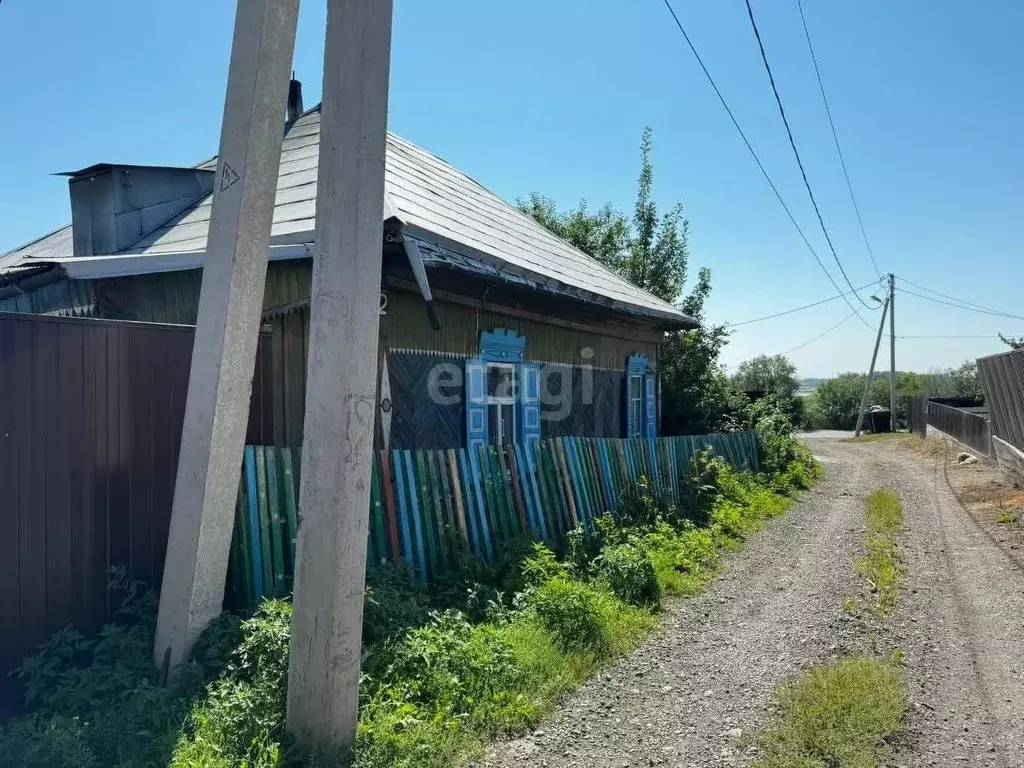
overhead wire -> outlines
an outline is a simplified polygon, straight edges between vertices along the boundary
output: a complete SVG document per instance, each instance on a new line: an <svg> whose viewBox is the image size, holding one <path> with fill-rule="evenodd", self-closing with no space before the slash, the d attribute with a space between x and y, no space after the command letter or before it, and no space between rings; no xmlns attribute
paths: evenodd
<svg viewBox="0 0 1024 768"><path fill-rule="evenodd" d="M854 289L835 248L816 200L800 155L768 60L759 29L752 10L751 0L745 0L748 16L758 44L762 61L767 72L776 103L787 133L789 143L797 163L806 189L827 243L841 274L851 291ZM855 293L856 297L866 309L874 309Z"/></svg>
<svg viewBox="0 0 1024 768"><path fill-rule="evenodd" d="M662 0L704 74L752 157L796 230L819 266L837 292L842 294L843 290L826 267L796 219L791 209L785 201L738 121L729 105L681 22L669 0ZM844 293L844 301L866 327L871 328L870 324L860 315Z"/></svg>
<svg viewBox="0 0 1024 768"><path fill-rule="evenodd" d="M781 353L784 357L807 346L819 340L830 333L834 331L854 317L856 314L856 310L837 323L813 338L785 352Z"/></svg>
<svg viewBox="0 0 1024 768"><path fill-rule="evenodd" d="M898 288L899 292L939 304L958 308L966 311L1018 320L1024 320L1024 316L1015 315L996 310L967 305L960 303L938 299L908 290L904 288Z"/></svg>
<svg viewBox="0 0 1024 768"><path fill-rule="evenodd" d="M981 311L989 312L1008 316L1009 317L1015 317L1017 316L977 304L946 294L931 289L898 275L899 280L917 288L965 306L974 308Z"/></svg>
<svg viewBox="0 0 1024 768"><path fill-rule="evenodd" d="M904 335L895 337L899 339L915 340L918 339L999 339L998 334L989 334L985 335Z"/></svg>
<svg viewBox="0 0 1024 768"><path fill-rule="evenodd" d="M784 316L827 303L851 294L853 292L849 291L848 292L836 294L821 300L808 304L776 313L740 322L736 323L726 323L726 327L733 328ZM873 285L873 281L855 290L863 290Z"/></svg>
<svg viewBox="0 0 1024 768"><path fill-rule="evenodd" d="M805 37L813 64L822 99L833 137L837 153L861 233L869 256L876 273L881 274L866 232L860 210L852 185L845 160L838 137L837 131L825 91L821 74L809 31L801 0L797 0L797 4Z"/></svg>

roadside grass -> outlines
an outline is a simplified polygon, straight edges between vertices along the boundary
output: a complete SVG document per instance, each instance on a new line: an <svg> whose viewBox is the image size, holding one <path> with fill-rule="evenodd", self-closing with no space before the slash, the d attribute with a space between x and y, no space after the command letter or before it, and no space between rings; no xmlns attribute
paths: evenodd
<svg viewBox="0 0 1024 768"><path fill-rule="evenodd" d="M903 525L903 509L898 495L889 488L881 488L872 493L866 500L867 532L865 538L866 556L855 561L854 568L856 574L870 582L877 597L871 611L879 616L888 614L895 605L898 595L899 583L904 569L896 554L896 539Z"/></svg>
<svg viewBox="0 0 1024 768"><path fill-rule="evenodd" d="M854 657L812 669L802 680L781 690L778 695L780 714L777 724L758 738L759 755L750 768L873 768L884 764L890 753L887 742L899 729L907 704L899 670L894 664L872 658Z"/></svg>
<svg viewBox="0 0 1024 768"><path fill-rule="evenodd" d="M881 433L869 433L854 437L844 438L839 441L845 443L864 443L898 441L908 440L913 438L920 440L920 436L916 433L902 432L885 432Z"/></svg>

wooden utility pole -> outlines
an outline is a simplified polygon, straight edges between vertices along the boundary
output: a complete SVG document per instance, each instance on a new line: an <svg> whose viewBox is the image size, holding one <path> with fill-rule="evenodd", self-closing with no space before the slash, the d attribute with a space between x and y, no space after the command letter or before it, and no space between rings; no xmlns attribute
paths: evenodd
<svg viewBox="0 0 1024 768"><path fill-rule="evenodd" d="M895 310L894 306L895 282L894 274L889 273L889 310L890 332L890 408L891 430L894 434L897 430L897 384L895 332L894 320Z"/></svg>
<svg viewBox="0 0 1024 768"><path fill-rule="evenodd" d="M209 231L156 632L153 660L166 672L173 672L184 662L202 631L221 611L249 407L283 135L284 119L299 4L298 0L238 0Z"/></svg>
<svg viewBox="0 0 1024 768"><path fill-rule="evenodd" d="M317 205L317 231L311 299L311 322L294 601L290 648L287 725L300 747L344 750L352 744L356 730L375 401L383 224L384 173L392 10L392 0L328 0Z"/></svg>
<svg viewBox="0 0 1024 768"><path fill-rule="evenodd" d="M861 432L864 415L870 391L878 353L880 346L880 341L884 330L887 310L889 306L888 299L883 305L883 310L880 322L869 369L862 397L855 429L855 436L859 436Z"/></svg>

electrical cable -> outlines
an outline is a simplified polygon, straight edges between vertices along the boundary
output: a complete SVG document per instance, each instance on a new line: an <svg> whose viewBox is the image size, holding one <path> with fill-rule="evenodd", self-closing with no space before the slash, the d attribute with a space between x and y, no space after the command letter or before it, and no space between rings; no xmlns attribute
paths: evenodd
<svg viewBox="0 0 1024 768"><path fill-rule="evenodd" d="M937 299L902 288L897 289L902 293L926 300L936 303L953 307L967 311L983 314L990 315L1019 320L1024 320L1024 316L1020 316L995 310L991 310L986 308L977 308L958 303Z"/></svg>
<svg viewBox="0 0 1024 768"><path fill-rule="evenodd" d="M745 0L749 18L759 47L761 58L769 78L770 83L782 120L786 129L789 142L801 174L807 192L818 219L820 227L840 271L850 290L854 292L854 288L839 258L816 200L793 136L770 65L767 58L760 32L753 14L751 0ZM872 309L860 296L855 293L856 298L863 304L865 308Z"/></svg>
<svg viewBox="0 0 1024 768"><path fill-rule="evenodd" d="M957 303L983 311L996 314L1005 315L1009 317L1017 317L1010 314L954 297L928 288L903 277L899 277L900 280L917 288Z"/></svg>
<svg viewBox="0 0 1024 768"><path fill-rule="evenodd" d="M915 335L897 336L896 339L907 339L911 340L920 339L998 339L998 334L989 334L987 335Z"/></svg>
<svg viewBox="0 0 1024 768"><path fill-rule="evenodd" d="M881 274L870 244L850 178L838 137L837 131L826 95L818 63L811 39L801 0L796 0L805 36L819 86L822 99L831 129L837 153L860 229L869 256L876 273Z"/></svg>
<svg viewBox="0 0 1024 768"><path fill-rule="evenodd" d="M851 319L856 315L856 309L854 312L847 316L842 320L829 328L817 336L785 352L781 353L782 356L786 356L807 346L819 340L828 334L837 329Z"/></svg>
<svg viewBox="0 0 1024 768"><path fill-rule="evenodd" d="M739 123L690 38L669 0L663 0L676 25L707 79L754 160L788 217L817 263L837 292L842 294L843 291L823 263L776 186ZM871 328L870 324L856 312L855 307L844 294L844 301L866 327Z"/></svg>
<svg viewBox="0 0 1024 768"><path fill-rule="evenodd" d="M851 292L847 292L834 295L818 301L798 307L773 314L737 323L725 323L726 327L733 328L750 324L783 316L814 307L833 301L844 296L848 296ZM873 281L855 290L862 290L875 284Z"/></svg>

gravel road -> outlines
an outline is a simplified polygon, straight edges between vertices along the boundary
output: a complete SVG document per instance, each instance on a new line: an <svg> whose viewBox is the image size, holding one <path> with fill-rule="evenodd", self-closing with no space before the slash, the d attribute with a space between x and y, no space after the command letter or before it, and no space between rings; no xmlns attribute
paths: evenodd
<svg viewBox="0 0 1024 768"><path fill-rule="evenodd" d="M896 752L899 766L995 766L1013 768L1024 765L1024 695L1018 654L1024 647L1024 576L1018 564L963 511L943 478L943 459L906 458L896 445L881 443L850 444L830 436L809 439L828 476L788 513L727 558L722 575L702 596L674 602L664 614L662 626L641 648L586 684L531 735L493 746L479 765L512 768L585 766L589 768L665 765L692 768L747 765L755 754L749 736L771 721L772 692L810 665L871 646L884 652L894 647L902 648L911 708ZM863 553L864 496L885 484L901 493L907 516L900 552L909 569L898 608L884 624L871 624L843 613L842 602L864 592L852 570L852 561Z"/></svg>

